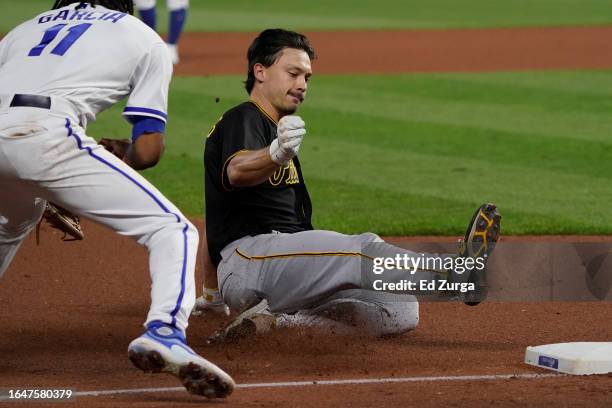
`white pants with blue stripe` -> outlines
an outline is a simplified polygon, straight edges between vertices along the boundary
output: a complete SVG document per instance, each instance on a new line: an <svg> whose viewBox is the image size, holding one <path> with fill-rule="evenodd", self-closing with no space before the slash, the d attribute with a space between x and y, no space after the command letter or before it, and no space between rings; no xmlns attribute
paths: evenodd
<svg viewBox="0 0 612 408"><path fill-rule="evenodd" d="M138 173L99 145L78 126L76 118L61 112L53 111L53 104L51 110L27 107L0 108L0 277L4 274L22 242L41 218L47 200L58 204L81 216L106 226L120 234L131 237L148 249L150 276L152 281L150 310L146 322L163 321L184 331L188 323L188 317L195 301L195 289L194 272L199 238L197 230L178 209Z"/></svg>

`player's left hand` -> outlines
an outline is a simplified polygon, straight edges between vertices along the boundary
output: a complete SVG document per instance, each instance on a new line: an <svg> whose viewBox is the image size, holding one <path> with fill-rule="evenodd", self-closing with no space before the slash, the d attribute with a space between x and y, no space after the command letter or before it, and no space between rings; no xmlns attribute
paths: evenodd
<svg viewBox="0 0 612 408"><path fill-rule="evenodd" d="M110 152L116 156L120 159L123 160L127 152L131 145L131 141L128 139L108 139L104 138L100 140L99 144L103 146L106 150Z"/></svg>

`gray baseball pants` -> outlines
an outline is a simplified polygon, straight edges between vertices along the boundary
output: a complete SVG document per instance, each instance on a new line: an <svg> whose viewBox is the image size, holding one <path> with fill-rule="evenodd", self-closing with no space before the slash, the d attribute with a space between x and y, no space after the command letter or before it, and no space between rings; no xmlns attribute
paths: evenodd
<svg viewBox="0 0 612 408"><path fill-rule="evenodd" d="M320 317L337 321L376 336L402 333L415 328L418 323L418 302L412 294L390 293L373 290L371 282L362 276L362 268L371 268L373 257L393 257L397 254L406 254L411 257L419 257L416 253L387 244L375 234L346 235L331 231L313 230L295 233L273 233L244 237L229 244L222 250L222 260L218 266L219 287L225 302L233 311L240 312L266 298L272 313L293 313L300 316ZM404 271L385 271L385 282L397 282L407 279L416 280L437 280L442 272L420 270L411 276ZM376 253L368 253L373 243L381 243L375 245Z"/></svg>

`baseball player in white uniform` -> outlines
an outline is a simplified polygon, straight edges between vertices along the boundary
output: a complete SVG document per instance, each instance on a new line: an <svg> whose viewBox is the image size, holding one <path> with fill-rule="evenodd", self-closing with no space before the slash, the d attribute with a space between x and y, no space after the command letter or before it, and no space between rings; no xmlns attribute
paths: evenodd
<svg viewBox="0 0 612 408"><path fill-rule="evenodd" d="M194 272L198 240L197 230L178 209L135 170L156 165L163 152L169 82L172 74L172 65L164 42L155 32L133 16L132 0L94 0L87 2L57 0L50 11L41 14L15 28L0 43L0 277L5 272L22 242L40 219L47 199L131 238L148 249L150 274L152 282L150 310L145 323L146 332L129 345L128 354L133 363L143 371L169 372L177 376L189 391L212 398L229 396L235 386L231 377L187 347L185 335L189 315L195 301ZM131 141L104 140L99 144L86 134L86 127L99 113L128 96L123 115L133 126Z"/></svg>
<svg viewBox="0 0 612 408"><path fill-rule="evenodd" d="M166 0L167 7L169 12L168 23L168 34L166 43L174 64L179 63L178 42L182 33L187 16L187 12L189 5L189 0ZM142 20L150 27L156 31L157 25L157 21L156 0L134 0L134 4L139 13Z"/></svg>

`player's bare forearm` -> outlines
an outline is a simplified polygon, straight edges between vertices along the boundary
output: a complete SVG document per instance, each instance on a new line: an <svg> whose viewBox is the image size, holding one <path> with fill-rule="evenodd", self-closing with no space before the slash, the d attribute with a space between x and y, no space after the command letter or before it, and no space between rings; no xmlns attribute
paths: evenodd
<svg viewBox="0 0 612 408"><path fill-rule="evenodd" d="M228 165L227 172L229 180L232 186L237 187L248 187L260 184L269 178L280 166L271 159L269 148L267 147L262 149L253 151L244 151L234 157Z"/></svg>
<svg viewBox="0 0 612 408"><path fill-rule="evenodd" d="M131 167L137 170L141 170L155 166L160 160L164 150L164 135L160 133L147 133L142 135L133 143L129 145L123 160Z"/></svg>
<svg viewBox="0 0 612 408"><path fill-rule="evenodd" d="M215 266L211 263L206 266L206 262L203 269L203 283L204 287L209 288L218 288L219 284L218 283L217 270Z"/></svg>
<svg viewBox="0 0 612 408"><path fill-rule="evenodd" d="M203 231L200 235L200 240L202 245L202 249L203 273L203 281L204 287L209 288L218 288L217 270L211 260L209 253L207 239L206 224L205 222Z"/></svg>

